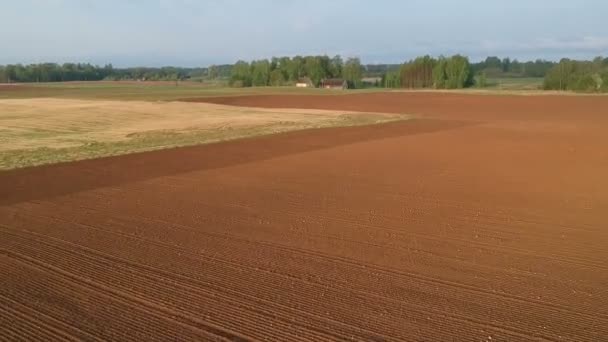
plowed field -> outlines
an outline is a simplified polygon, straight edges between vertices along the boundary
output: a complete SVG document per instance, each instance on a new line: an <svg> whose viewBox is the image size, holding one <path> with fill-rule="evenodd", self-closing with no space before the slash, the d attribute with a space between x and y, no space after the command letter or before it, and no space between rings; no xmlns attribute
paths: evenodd
<svg viewBox="0 0 608 342"><path fill-rule="evenodd" d="M608 97L556 96L500 96L427 93L380 93L332 96L262 96L207 99L215 103L263 107L308 108L412 114L418 119L375 126L309 130L196 147L192 147L0 172L0 340L212 340L517 341L604 341L608 335Z"/></svg>

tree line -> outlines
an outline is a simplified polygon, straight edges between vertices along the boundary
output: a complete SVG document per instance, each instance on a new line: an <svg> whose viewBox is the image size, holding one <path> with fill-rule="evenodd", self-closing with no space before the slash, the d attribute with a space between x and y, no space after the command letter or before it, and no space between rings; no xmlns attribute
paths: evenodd
<svg viewBox="0 0 608 342"><path fill-rule="evenodd" d="M62 65L51 63L43 63L41 64L20 65L22 64L12 65L0 66L0 82L4 83L25 82L50 82L73 81L95 81L104 79L114 71L111 65L100 67L89 64L84 64L66 63Z"/></svg>
<svg viewBox="0 0 608 342"><path fill-rule="evenodd" d="M18 64L0 66L0 83L120 80L173 81L184 80L202 81L215 80L228 83L236 87L292 85L302 78L309 78L316 87L323 79L338 78L346 80L351 88L363 87L363 77L382 78L377 86L389 88L421 88L454 89L474 86L485 87L488 78L523 77L544 78L543 88L549 90L564 90L594 92L608 92L608 58L598 57L591 61L580 61L563 59L559 62L541 60L522 62L514 59L492 56L473 64L466 56L457 55L449 57L437 57L425 56L416 58L402 64L388 64L362 65L358 58L349 58L345 60L340 56L311 56L277 57L249 62L240 61L235 64L215 65L204 68L189 68L171 67L151 68L145 67L115 68L110 64L99 66L86 63L45 63L24 65Z"/></svg>
<svg viewBox="0 0 608 342"><path fill-rule="evenodd" d="M556 62L548 61L539 59L535 61L520 62L516 59L512 60L509 58L500 58L495 56L491 56L480 62L472 64L472 68L475 74L483 74L488 77L497 78L517 77L536 78L543 78L551 68L556 65Z"/></svg>
<svg viewBox="0 0 608 342"><path fill-rule="evenodd" d="M472 86L474 83L474 72L468 58L460 55L456 55L449 57L443 57L435 58L427 56L417 58L401 65L398 70L388 72L383 75L382 84L388 88L398 88L421 89L427 88L442 89L460 89Z"/></svg>
<svg viewBox="0 0 608 342"><path fill-rule="evenodd" d="M386 65L387 70L382 76L382 86L389 88L409 88L413 89L420 88L453 89L464 88L473 86L486 87L488 78L544 78L557 63L549 61L541 60L522 62L508 58L488 57L484 60L476 63L471 63L467 57L459 55L454 56L434 58L430 56L419 57L400 65Z"/></svg>
<svg viewBox="0 0 608 342"><path fill-rule="evenodd" d="M42 63L25 65L20 64L0 66L0 83L51 82L80 81L121 80L173 81L190 79L194 80L207 78L211 75L215 78L229 78L232 65L223 65L206 68L188 68L170 67L152 68L148 67L114 68L111 63L104 66L98 66L86 63L66 63L62 64L52 63Z"/></svg>
<svg viewBox="0 0 608 342"><path fill-rule="evenodd" d="M544 80L544 89L549 90L565 90L585 92L608 92L608 58L597 57L591 61L579 61L567 59L563 59L549 70Z"/></svg>
<svg viewBox="0 0 608 342"><path fill-rule="evenodd" d="M485 60L477 63L471 63L467 57L459 55L454 56L434 58L430 56L420 57L402 64L390 64L362 65L358 58L350 58L345 61L339 56L331 58L327 56L274 57L270 60L266 59L249 62L240 61L233 65L229 82L231 86L239 87L292 85L304 77L310 78L314 86L318 86L323 79L330 78L342 78L348 82L350 88L357 88L363 86L362 77L378 77L382 79L377 86L389 88L421 88L454 89L470 87L475 85L477 76L477 86L484 87L487 77L544 77L547 73L556 63L549 61L541 60L522 62L508 58L489 57Z"/></svg>
<svg viewBox="0 0 608 342"><path fill-rule="evenodd" d="M239 61L232 67L229 85L236 87L267 86L276 86L291 85L296 83L303 78L308 78L314 86L319 86L322 80L333 78L340 78L346 80L352 88L360 87L364 69L359 58L348 58L345 62L340 55L331 58L327 56L306 56L284 57L274 57L270 60L266 59L251 61L253 62Z"/></svg>

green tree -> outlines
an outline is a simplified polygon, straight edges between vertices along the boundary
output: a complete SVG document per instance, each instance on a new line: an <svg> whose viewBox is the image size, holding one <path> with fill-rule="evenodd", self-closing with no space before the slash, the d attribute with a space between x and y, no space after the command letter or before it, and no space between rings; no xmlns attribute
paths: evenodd
<svg viewBox="0 0 608 342"><path fill-rule="evenodd" d="M244 61L238 61L233 67L231 77L229 82L231 86L240 87L249 87L252 85L252 81L251 68L250 64Z"/></svg>
<svg viewBox="0 0 608 342"><path fill-rule="evenodd" d="M282 71L280 71L282 70L277 68L270 73L270 85L273 86L281 86L285 85L286 81L285 77Z"/></svg>
<svg viewBox="0 0 608 342"><path fill-rule="evenodd" d="M479 75L477 82L477 87L481 88L485 88L487 85L487 77L485 72L481 72Z"/></svg>
<svg viewBox="0 0 608 342"><path fill-rule="evenodd" d="M299 78L305 76L304 63L305 65L304 58L300 56L294 56L290 61L287 67L287 71L288 75L290 81L296 82Z"/></svg>
<svg viewBox="0 0 608 342"><path fill-rule="evenodd" d="M438 60L434 68L432 73L433 83L434 88L439 89L443 89L447 87L447 64L448 62L446 58L442 56Z"/></svg>
<svg viewBox="0 0 608 342"><path fill-rule="evenodd" d="M219 71L217 66L216 65L212 65L208 68L208 72L207 72L209 80L214 80L218 78L219 76Z"/></svg>
<svg viewBox="0 0 608 342"><path fill-rule="evenodd" d="M15 82L16 80L16 69L14 65L7 65L5 68L6 80L7 78L7 83Z"/></svg>
<svg viewBox="0 0 608 342"><path fill-rule="evenodd" d="M341 56L340 55L336 55L331 59L330 66L330 76L333 78L341 78L343 77L342 73L344 62Z"/></svg>
<svg viewBox="0 0 608 342"><path fill-rule="evenodd" d="M446 88L451 89L461 89L473 85L473 75L471 71L470 64L468 58L460 55L455 55L448 59L447 62L445 71L446 79Z"/></svg>
<svg viewBox="0 0 608 342"><path fill-rule="evenodd" d="M362 84L363 70L361 63L359 58L348 58L344 64L342 72L344 80L348 81L349 87L356 88L360 88Z"/></svg>
<svg viewBox="0 0 608 342"><path fill-rule="evenodd" d="M562 59L557 65L548 72L544 80L544 88L548 90L569 90L572 86L573 77L575 73L575 65L572 60L566 59Z"/></svg>
<svg viewBox="0 0 608 342"><path fill-rule="evenodd" d="M397 88L401 87L401 79L399 73L395 71L391 71L393 72L388 72L382 75L382 85L386 88Z"/></svg>
<svg viewBox="0 0 608 342"><path fill-rule="evenodd" d="M486 58L484 68L487 69L502 69L503 65L503 64L500 58L495 56L491 56Z"/></svg>
<svg viewBox="0 0 608 342"><path fill-rule="evenodd" d="M549 70L544 79L544 88L551 90L566 90L588 92L606 91L605 83L608 77L608 67L603 67L603 58L597 58L592 61L578 61L566 59L562 59L559 63Z"/></svg>
<svg viewBox="0 0 608 342"><path fill-rule="evenodd" d="M266 86L269 84L271 67L269 60L260 60L252 62L252 82L253 86Z"/></svg>
<svg viewBox="0 0 608 342"><path fill-rule="evenodd" d="M428 88L433 86L433 69L437 61L429 56L428 55L423 57L419 57L414 60L404 64L400 69L401 75L401 86L409 88Z"/></svg>
<svg viewBox="0 0 608 342"><path fill-rule="evenodd" d="M318 62L320 66L323 77L324 78L332 77L331 68L331 60L328 56L324 55L322 56L317 56Z"/></svg>
<svg viewBox="0 0 608 342"><path fill-rule="evenodd" d="M507 73L511 71L511 62L510 58L504 58L502 62L502 69L503 73Z"/></svg>
<svg viewBox="0 0 608 342"><path fill-rule="evenodd" d="M272 57L270 61L270 70L273 71L278 68L280 63L280 59L277 57Z"/></svg>
<svg viewBox="0 0 608 342"><path fill-rule="evenodd" d="M605 63L606 66L604 70L600 73L601 83L600 87L600 91L604 92L608 92L608 63Z"/></svg>
<svg viewBox="0 0 608 342"><path fill-rule="evenodd" d="M521 63L516 59L514 59L511 63L510 68L510 72L519 76L523 76L523 72L522 63Z"/></svg>
<svg viewBox="0 0 608 342"><path fill-rule="evenodd" d="M321 80L327 77L327 73L323 66L322 62L320 58L315 56L309 56L305 58L305 73L312 81L315 86L319 85Z"/></svg>
<svg viewBox="0 0 608 342"><path fill-rule="evenodd" d="M285 83L298 81L296 80L298 79L291 79L291 70L292 62L291 58L287 57L281 57L277 59L276 64L275 70L279 70L281 73L283 77Z"/></svg>

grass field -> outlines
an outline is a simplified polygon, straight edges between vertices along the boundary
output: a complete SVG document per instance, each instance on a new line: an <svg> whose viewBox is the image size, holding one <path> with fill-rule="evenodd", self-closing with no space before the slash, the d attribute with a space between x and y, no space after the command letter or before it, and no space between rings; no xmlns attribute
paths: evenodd
<svg viewBox="0 0 608 342"><path fill-rule="evenodd" d="M51 98L84 99L129 100L162 101L194 97L234 96L239 95L275 94L322 94L331 95L344 94L344 91L329 91L322 89L307 89L291 87L270 87L236 88L225 87L193 82L181 82L177 85L173 82L67 82L63 83L46 83L34 84L0 85L0 99L31 98ZM348 93L359 92L377 92L383 89L364 89L360 90L349 90Z"/></svg>
<svg viewBox="0 0 608 342"><path fill-rule="evenodd" d="M126 81L118 82L78 82L0 85L0 99L33 98L99 99L114 100L162 101L192 98L224 96L293 94L304 95L341 95L357 93L374 93L390 91L433 91L467 93L494 94L548 94L557 92L548 92L540 90L543 80L542 78L489 78L487 87L482 89L474 88L455 90L417 90L373 88L342 91L319 89L312 89L289 87L269 87L235 88L195 82L181 82L177 85L173 82L130 82Z"/></svg>
<svg viewBox="0 0 608 342"><path fill-rule="evenodd" d="M538 90L542 89L543 82L544 78L488 78L487 83L486 89L493 90L524 90L522 91L531 90Z"/></svg>
<svg viewBox="0 0 608 342"><path fill-rule="evenodd" d="M403 115L383 114L357 114L341 111L262 109L241 108L198 103L103 100L84 100L40 98L36 99L0 99L0 169L7 169L59 162L200 144L303 129L371 124L404 119Z"/></svg>

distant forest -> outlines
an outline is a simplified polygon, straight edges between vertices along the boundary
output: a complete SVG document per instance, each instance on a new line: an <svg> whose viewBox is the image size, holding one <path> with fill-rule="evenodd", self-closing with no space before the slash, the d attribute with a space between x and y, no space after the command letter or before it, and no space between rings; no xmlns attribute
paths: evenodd
<svg viewBox="0 0 608 342"><path fill-rule="evenodd" d="M171 81L191 79L202 79L208 76L209 68L192 68L170 67L153 68L149 67L115 68L110 64L103 66L98 66L86 63L67 63L63 64L49 63L22 65L21 64L0 66L0 83L36 82L60 82L73 81L128 80ZM229 77L232 65L225 65L223 66L214 67L218 77Z"/></svg>
<svg viewBox="0 0 608 342"><path fill-rule="evenodd" d="M543 88L549 90L566 90L588 92L608 92L608 58L597 57L591 61L582 61L563 59L559 62L541 60L522 62L508 58L489 57L480 62L471 63L466 56L456 55L436 58L429 56L420 57L401 64L362 64L358 58L349 58L345 60L341 57L313 56L277 57L249 62L240 61L232 65L215 65L203 68L162 67L158 68L137 67L129 68L115 68L110 64L103 66L79 63L67 63L63 64L49 63L22 65L21 64L0 66L0 83L51 82L115 80L162 81L180 81L184 80L227 83L233 87L274 86L292 85L302 78L308 78L317 87L323 79L338 78L346 80L351 88L365 87L451 89L471 87L486 87L490 79L519 78L544 78Z"/></svg>
<svg viewBox="0 0 608 342"><path fill-rule="evenodd" d="M341 78L348 82L350 88L357 88L361 87L365 69L358 58L350 58L345 61L339 55L332 58L325 56L297 56L292 58L288 57L274 58L270 60L259 60L251 62L239 61L233 67L229 81L230 85L237 87L264 86L279 86L293 84L302 78L307 77L314 86L318 86L323 79Z"/></svg>

